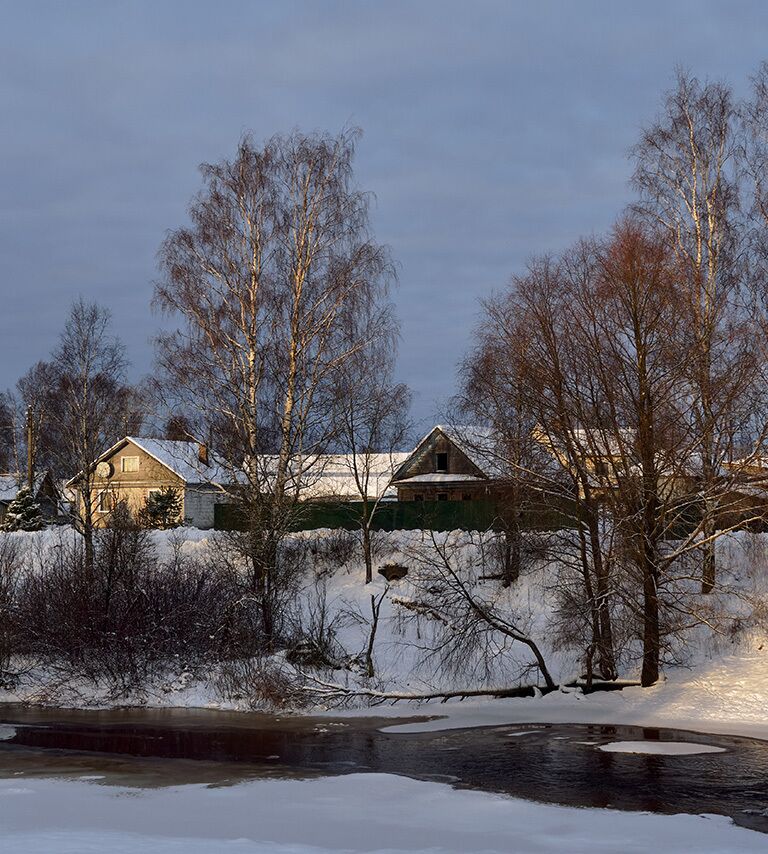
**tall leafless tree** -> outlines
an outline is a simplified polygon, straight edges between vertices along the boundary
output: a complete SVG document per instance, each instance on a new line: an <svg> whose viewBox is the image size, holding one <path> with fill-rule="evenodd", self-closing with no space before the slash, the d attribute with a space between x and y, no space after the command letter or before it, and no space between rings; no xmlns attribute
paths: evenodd
<svg viewBox="0 0 768 854"><path fill-rule="evenodd" d="M354 185L352 167L356 131L335 136L297 133L272 138L259 148L250 136L243 137L233 160L201 166L204 187L190 207L191 226L172 231L160 250L161 277L155 291L155 305L180 321L178 328L158 339L158 358L174 401L183 411L200 413L200 430L213 429L220 456L230 470L228 478L249 522L244 542L252 571L253 591L263 602L264 635L273 635L269 590L274 580L278 545L296 510L306 469L326 447L333 431L334 382L344 363L371 343L356 336L355 316L385 302L393 273L388 252L370 236L367 196Z"/></svg>
<svg viewBox="0 0 768 854"><path fill-rule="evenodd" d="M110 314L105 308L80 298L73 304L56 348L49 361L38 363L18 384L25 405L32 408L38 425L38 453L59 478L69 478L81 473L76 486L77 500L72 503L71 512L73 525L83 535L86 564L93 564L93 535L97 496L94 491L94 461L121 436L129 432L136 432L142 418L133 388L126 382L127 363L123 344L110 331Z"/></svg>
<svg viewBox="0 0 768 854"><path fill-rule="evenodd" d="M692 330L690 345L697 357L690 362L689 392L696 405L691 411L701 438L702 507L705 518L705 536L713 543L703 554L702 591L712 591L716 577L714 535L717 512L714 487L727 457L730 429L728 418L730 406L741 390L735 387L731 368L734 328L740 324L738 294L743 264L743 229L740 224L739 182L742 169L743 146L739 135L737 109L730 88L722 83L703 83L680 70L675 88L667 95L660 117L646 129L633 151L636 165L633 181L641 196L636 209L657 227L664 229L686 272L685 300L681 305Z"/></svg>

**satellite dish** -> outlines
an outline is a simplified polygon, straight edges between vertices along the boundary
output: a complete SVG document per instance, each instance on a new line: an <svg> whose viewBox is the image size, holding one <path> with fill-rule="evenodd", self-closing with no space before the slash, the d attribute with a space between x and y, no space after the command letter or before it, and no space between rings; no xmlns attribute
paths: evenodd
<svg viewBox="0 0 768 854"><path fill-rule="evenodd" d="M97 464L96 469L96 474L99 478L106 479L112 476L114 470L112 464L106 461L102 461Z"/></svg>

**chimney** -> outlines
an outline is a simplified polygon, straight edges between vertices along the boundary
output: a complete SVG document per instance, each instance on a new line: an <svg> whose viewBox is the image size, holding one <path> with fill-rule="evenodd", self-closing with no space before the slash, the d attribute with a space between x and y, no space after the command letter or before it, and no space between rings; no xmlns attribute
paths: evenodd
<svg viewBox="0 0 768 854"><path fill-rule="evenodd" d="M198 443L198 458L200 463L205 466L209 466L208 444L200 442L202 443Z"/></svg>

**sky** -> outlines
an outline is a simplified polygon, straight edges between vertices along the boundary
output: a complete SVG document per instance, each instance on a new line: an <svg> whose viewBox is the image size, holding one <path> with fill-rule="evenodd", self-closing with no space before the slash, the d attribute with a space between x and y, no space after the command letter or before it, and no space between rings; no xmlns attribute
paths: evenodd
<svg viewBox="0 0 768 854"><path fill-rule="evenodd" d="M679 65L705 79L726 79L743 95L751 73L768 57L768 6L763 2L589 2L339 0L80 2L0 1L0 390L52 350L73 298L97 299L113 312L115 332L126 342L135 380L153 369L151 339L161 321L150 308L158 247L167 231L185 224L188 202L201 186L198 165L232 156L244 131L259 140L294 129L337 132L348 125L362 128L355 168L358 184L373 194L372 221L377 239L389 246L399 268L395 297L402 328L398 373L413 388L415 425L422 429L439 420L456 385L456 366L473 340L482 301L523 270L529 256L561 250L576 238L606 231L632 197L628 149L656 113Z"/></svg>

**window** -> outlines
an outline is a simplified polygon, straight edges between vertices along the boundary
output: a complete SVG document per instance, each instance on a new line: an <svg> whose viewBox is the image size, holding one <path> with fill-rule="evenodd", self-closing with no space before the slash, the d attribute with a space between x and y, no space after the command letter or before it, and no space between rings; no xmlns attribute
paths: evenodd
<svg viewBox="0 0 768 854"><path fill-rule="evenodd" d="M121 472L139 472L139 456L123 456L121 459Z"/></svg>
<svg viewBox="0 0 768 854"><path fill-rule="evenodd" d="M435 454L436 462L436 472L447 472L448 468L448 452L440 452Z"/></svg>
<svg viewBox="0 0 768 854"><path fill-rule="evenodd" d="M470 501L472 497L470 493L462 493L462 501Z"/></svg>
<svg viewBox="0 0 768 854"><path fill-rule="evenodd" d="M438 493L436 497L438 501L447 501L448 499L448 494L446 493Z"/></svg>
<svg viewBox="0 0 768 854"><path fill-rule="evenodd" d="M98 494L98 512L103 513L109 513L113 511L115 506L115 498L113 493L109 491L103 491Z"/></svg>
<svg viewBox="0 0 768 854"><path fill-rule="evenodd" d="M595 474L599 477L608 477L608 465L605 461L597 460L594 465Z"/></svg>
<svg viewBox="0 0 768 854"><path fill-rule="evenodd" d="M425 499L424 498L423 494L415 494L413 498L414 501L422 501Z"/></svg>

